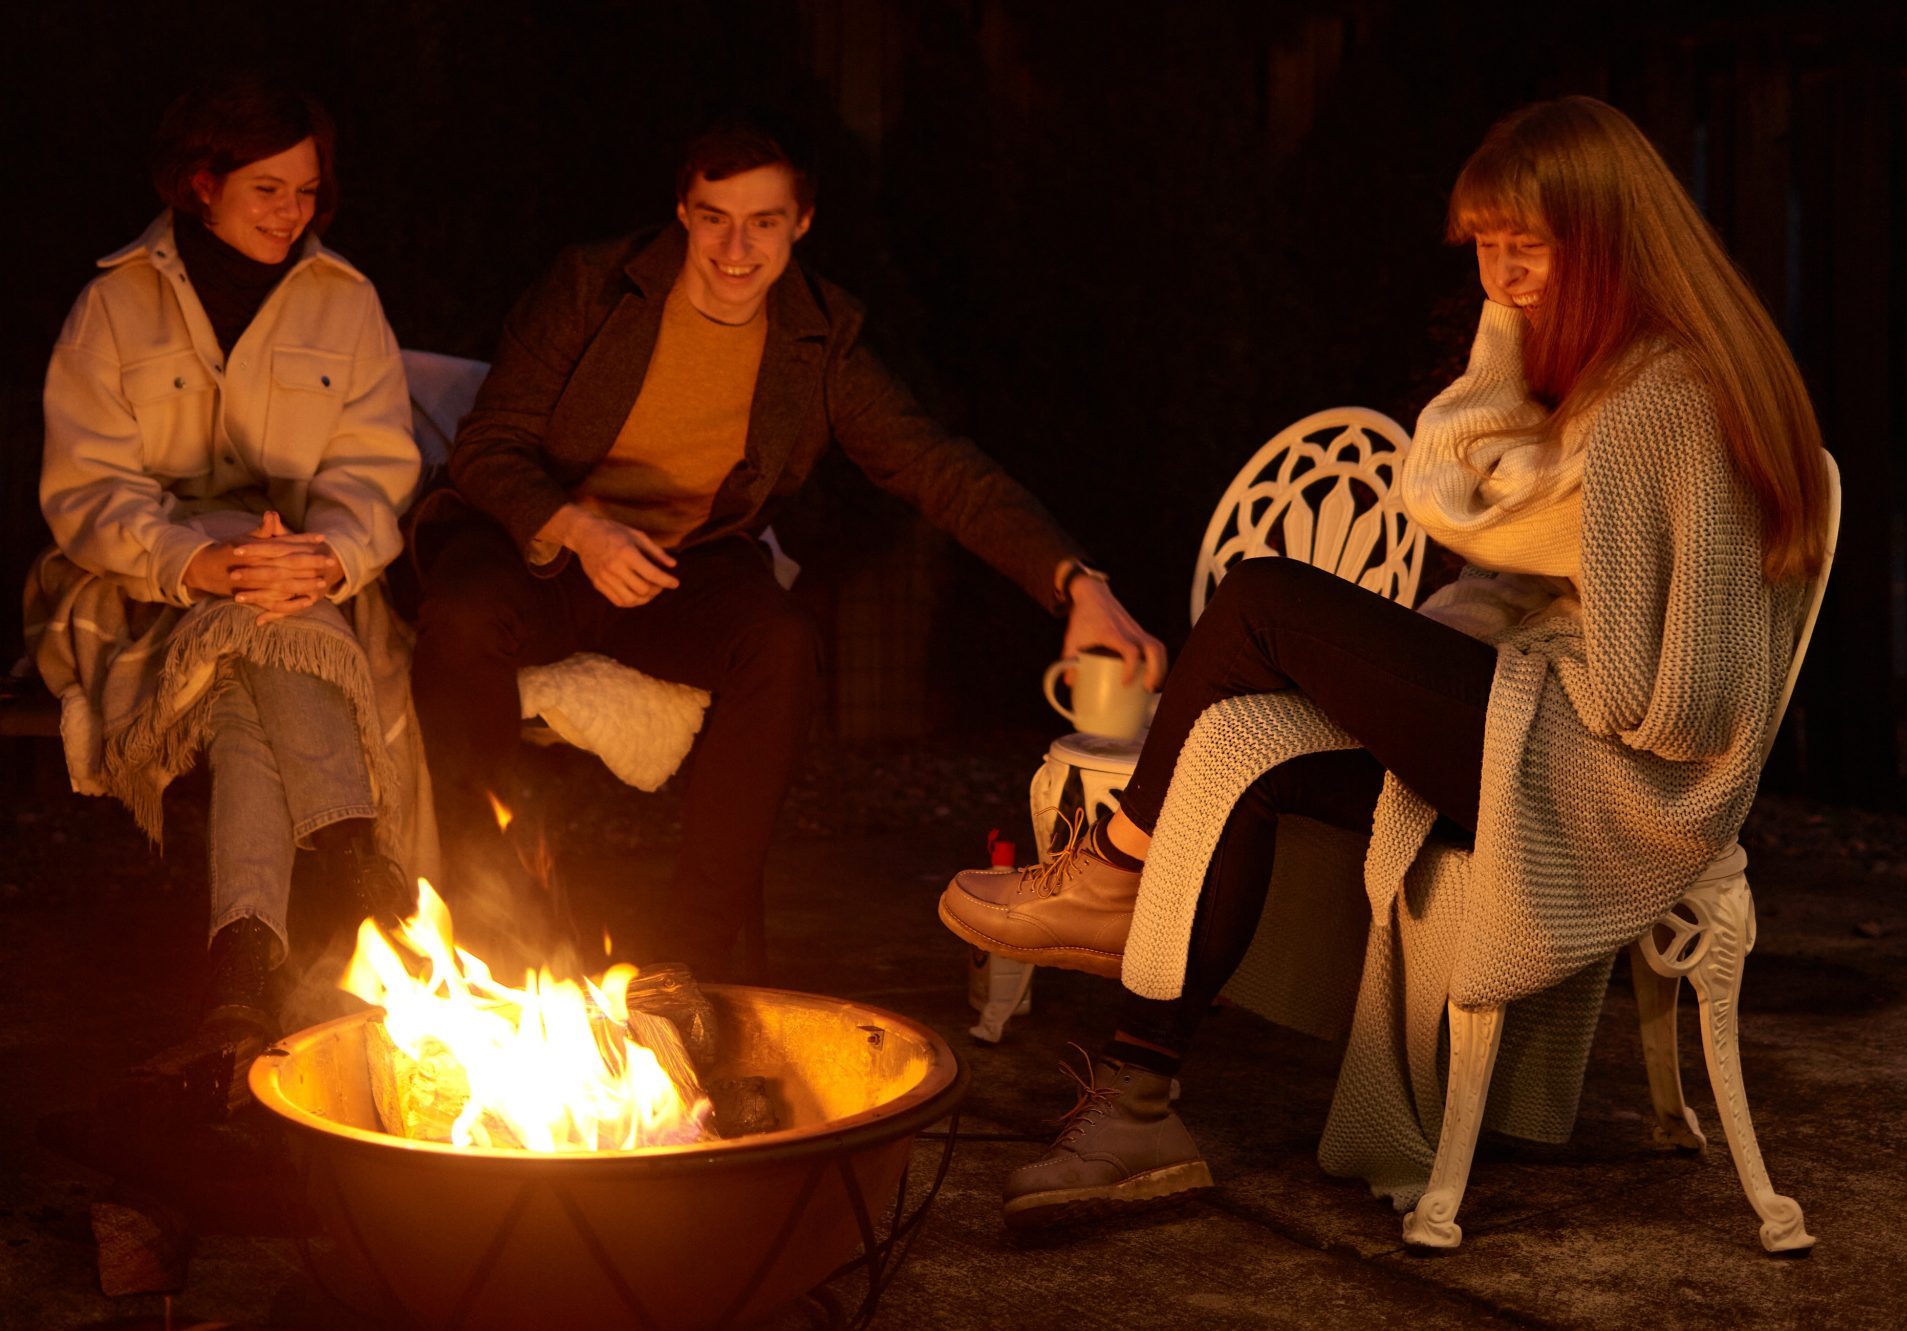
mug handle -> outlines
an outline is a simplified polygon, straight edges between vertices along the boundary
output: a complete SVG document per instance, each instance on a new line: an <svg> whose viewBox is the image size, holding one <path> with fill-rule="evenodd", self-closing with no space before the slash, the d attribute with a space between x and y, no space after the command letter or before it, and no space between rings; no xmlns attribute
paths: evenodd
<svg viewBox="0 0 1907 1331"><path fill-rule="evenodd" d="M1061 704L1056 695L1056 686L1065 670L1076 668L1079 660L1075 657L1058 660L1048 667L1043 678L1043 689L1046 700L1062 717L1078 726L1076 714Z"/></svg>

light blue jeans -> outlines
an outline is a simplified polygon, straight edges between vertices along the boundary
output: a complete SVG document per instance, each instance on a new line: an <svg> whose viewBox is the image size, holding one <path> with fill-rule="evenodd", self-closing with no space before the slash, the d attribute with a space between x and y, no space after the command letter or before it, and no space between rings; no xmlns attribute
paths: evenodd
<svg viewBox="0 0 1907 1331"><path fill-rule="evenodd" d="M373 818L376 813L358 728L346 697L336 685L307 674L241 660L213 703L208 747L212 781L209 833L211 935L237 919L252 915L278 935L280 961L288 948L286 923L293 866L298 848L310 849L313 832L344 819Z"/></svg>

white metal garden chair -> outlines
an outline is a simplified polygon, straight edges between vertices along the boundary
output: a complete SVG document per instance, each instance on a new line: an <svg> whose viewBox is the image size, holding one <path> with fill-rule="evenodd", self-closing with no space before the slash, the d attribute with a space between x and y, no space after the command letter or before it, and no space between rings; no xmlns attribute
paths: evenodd
<svg viewBox="0 0 1907 1331"><path fill-rule="evenodd" d="M1774 1191L1760 1151L1743 1086L1737 1024L1745 958L1756 942L1755 906L1745 875L1747 857L1737 842L1719 854L1677 904L1629 947L1630 967L1636 995L1647 1075L1655 1114L1654 1136L1659 1145L1702 1150L1707 1142L1682 1092L1677 1035L1679 982L1686 978L1696 993L1709 1078L1735 1165L1750 1203L1761 1220L1760 1241L1768 1252L1799 1251L1814 1245L1797 1202ZM1448 1005L1449 1054L1444 1115L1429 1187L1402 1225L1406 1241L1425 1248L1455 1248L1463 1234L1455 1218L1466 1187L1503 1030L1504 1008L1466 1010ZM1830 551L1812 582L1783 690L1760 757L1765 763L1797 680L1827 585L1840 518L1839 471L1829 456ZM1434 850L1430 872L1462 872L1468 852L1443 846Z"/></svg>

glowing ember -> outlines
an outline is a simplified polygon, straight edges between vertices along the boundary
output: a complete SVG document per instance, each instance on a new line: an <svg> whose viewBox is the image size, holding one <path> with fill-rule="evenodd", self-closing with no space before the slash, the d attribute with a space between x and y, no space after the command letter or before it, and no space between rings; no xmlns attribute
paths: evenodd
<svg viewBox="0 0 1907 1331"><path fill-rule="evenodd" d="M483 960L453 945L450 912L428 883L420 879L418 911L400 927L396 943L366 919L341 987L386 1011L383 1024L400 1068L392 1098L403 1100L407 1130L412 1118L448 1120L447 1139L459 1146L507 1146L542 1152L615 1150L698 1141L711 1133L711 1104L698 1094L685 1095L647 1047L629 1039L625 990L638 969L620 964L592 981L558 980L544 967L515 988L495 978Z"/></svg>
<svg viewBox="0 0 1907 1331"><path fill-rule="evenodd" d="M494 793L486 792L486 796L491 806L500 831L507 831L514 818L514 814L510 808L502 803Z"/></svg>

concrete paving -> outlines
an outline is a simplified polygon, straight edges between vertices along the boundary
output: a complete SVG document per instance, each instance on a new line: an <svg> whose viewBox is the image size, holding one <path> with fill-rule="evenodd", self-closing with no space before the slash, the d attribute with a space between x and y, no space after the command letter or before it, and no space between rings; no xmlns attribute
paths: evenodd
<svg viewBox="0 0 1907 1331"><path fill-rule="evenodd" d="M940 815L909 829L798 832L776 849L768 889L773 982L872 1002L930 1022L968 1059L973 1077L951 1173L875 1324L882 1328L1609 1327L1896 1327L1907 1323L1907 1278L1889 1255L1907 1175L1900 1151L1907 1086L1901 977L1907 942L1901 871L1907 823L1764 800L1750 826L1751 876L1762 918L1743 998L1743 1061L1763 1150L1777 1187L1800 1200L1819 1247L1805 1260L1763 1254L1707 1093L1690 998L1683 1023L1685 1082L1713 1143L1706 1156L1656 1154L1645 1146L1647 1100L1632 996L1621 964L1612 983L1574 1140L1560 1148L1487 1140L1461 1214L1466 1241L1454 1254L1422 1256L1401 1245L1399 1217L1356 1185L1324 1177L1312 1155L1335 1075L1336 1050L1234 1010L1215 1016L1185 1069L1182 1109L1220 1185L1178 1209L1039 1244L1010 1239L999 1222L998 1183L1011 1167L1033 1157L1072 1095L1056 1064L1071 1039L1092 1046L1107 1034L1115 987L1082 975L1040 971L1032 1010L994 1047L967 1036L963 949L934 921L933 902L951 869L976 860L976 834ZM152 859L122 811L98 801L23 790L0 871L0 1327L67 1328L164 1326L162 1298L100 1294L87 1208L116 1189L111 1153L77 1127L102 1080L175 1035L187 1012L203 906L193 789L181 793L167 858ZM354 1331L364 1325L314 1286L272 1195L270 1125L241 1119L200 1157L187 1150L147 1191L175 1188L198 1233L188 1281L172 1305L173 1324ZM667 837L634 851L606 849L574 866L580 901L619 902L660 878ZM1009 765L1001 771L1001 814L1026 775ZM915 1178L928 1177L937 1147L916 1147Z"/></svg>

